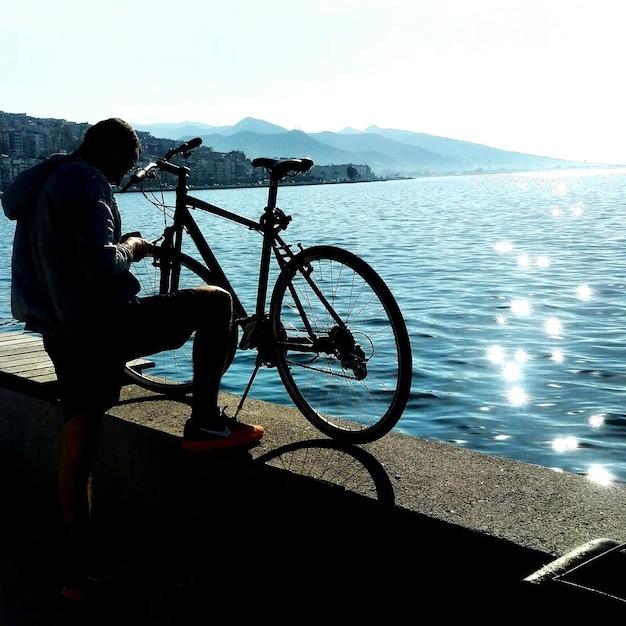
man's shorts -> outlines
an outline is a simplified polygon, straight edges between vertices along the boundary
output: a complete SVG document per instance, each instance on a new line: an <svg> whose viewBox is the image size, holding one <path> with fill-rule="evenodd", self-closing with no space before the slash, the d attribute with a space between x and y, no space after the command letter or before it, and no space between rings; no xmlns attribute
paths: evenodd
<svg viewBox="0 0 626 626"><path fill-rule="evenodd" d="M138 299L124 306L107 321L107 327L94 334L76 337L43 336L44 346L54 364L59 385L59 394L64 423L78 414L101 415L118 402L121 388L124 380L124 366L127 361L167 349L177 348L188 340L207 311L201 309L204 301L195 290L182 290L174 293Z"/></svg>

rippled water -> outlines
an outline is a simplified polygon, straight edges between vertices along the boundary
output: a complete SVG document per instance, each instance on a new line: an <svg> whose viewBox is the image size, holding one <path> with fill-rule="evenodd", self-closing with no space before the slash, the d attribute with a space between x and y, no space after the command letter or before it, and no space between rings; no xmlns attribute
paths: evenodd
<svg viewBox="0 0 626 626"><path fill-rule="evenodd" d="M414 349L414 383L410 403L396 430L409 434L439 440L482 452L592 476L596 479L626 482L626 365L625 344L626 280L625 238L626 172L620 170L446 177L375 183L283 188L278 203L294 219L285 234L287 242L328 243L345 247L367 259L389 284L405 316ZM204 225L236 288L254 301L249 286L258 266L258 235L213 219ZM164 220L138 193L118 197L127 230L140 229L145 236L157 236ZM256 219L265 203L264 189L201 191L198 196ZM12 224L1 220L0 235L5 244L0 252L1 318L8 320L8 273ZM289 404L274 370L264 370L252 387L251 396ZM240 353L224 380L224 389L241 394L250 373L252 353Z"/></svg>

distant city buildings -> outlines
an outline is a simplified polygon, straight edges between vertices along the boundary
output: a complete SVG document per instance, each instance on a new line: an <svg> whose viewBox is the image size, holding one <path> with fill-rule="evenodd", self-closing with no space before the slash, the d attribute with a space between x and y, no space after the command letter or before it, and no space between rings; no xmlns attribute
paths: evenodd
<svg viewBox="0 0 626 626"><path fill-rule="evenodd" d="M89 124L69 122L64 120L29 117L25 114L15 114L0 112L0 191L6 188L18 174L55 153L70 153L78 146ZM194 151L188 162L190 171L189 187L210 187L258 185L264 182L267 172L262 168L253 168L250 161L242 151L234 151L223 153L214 151L211 147L202 146ZM353 182L372 180L376 178L368 165L343 164L339 165L315 165L308 173L298 177L298 183L320 183ZM156 160L179 142L173 140L156 138L145 132L137 132L144 148L139 164Z"/></svg>

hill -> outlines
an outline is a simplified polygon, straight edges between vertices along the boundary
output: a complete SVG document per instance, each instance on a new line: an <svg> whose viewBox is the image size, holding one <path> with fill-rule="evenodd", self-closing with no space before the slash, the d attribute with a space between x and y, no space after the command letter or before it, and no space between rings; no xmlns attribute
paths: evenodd
<svg viewBox="0 0 626 626"><path fill-rule="evenodd" d="M289 130L264 121L248 117L233 126L213 126L191 122L152 124L132 124L136 129L164 139L185 140L198 136L203 139L203 144L219 152L242 150L248 158L262 157L310 157L319 165L354 163L369 165L378 176L412 176L428 174L447 174L482 171L523 171L588 166L589 164L509 151L474 143L415 132L371 126L363 131L347 128L337 133L327 131L308 134L298 130Z"/></svg>

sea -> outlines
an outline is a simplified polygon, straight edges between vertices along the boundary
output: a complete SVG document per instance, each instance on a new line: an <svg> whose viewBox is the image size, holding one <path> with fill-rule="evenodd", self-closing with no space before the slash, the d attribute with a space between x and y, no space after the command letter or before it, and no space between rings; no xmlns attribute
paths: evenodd
<svg viewBox="0 0 626 626"><path fill-rule="evenodd" d="M413 380L410 401L395 430L406 435L430 439L492 455L582 475L602 484L626 481L626 170L592 168L521 173L478 174L358 183L281 187L277 203L293 219L284 234L287 243L339 245L363 257L386 281L402 310L412 342ZM248 309L254 308L260 236L248 229L196 211L195 216ZM126 232L138 230L147 238L159 236L166 217L141 193L117 194ZM266 204L266 187L193 191L197 197L257 220ZM0 331L14 330L21 325L11 318L9 298L11 246L14 224L3 218L0 222ZM250 397L291 405L275 369L262 369L252 385ZM223 390L241 395L252 373L254 354L240 351L223 379ZM172 203L173 191L151 197L153 203Z"/></svg>

